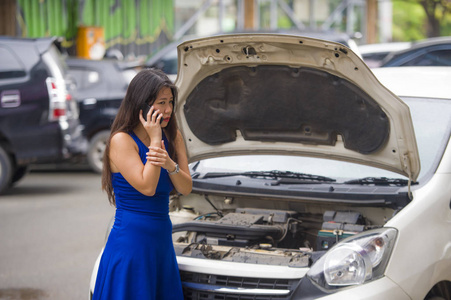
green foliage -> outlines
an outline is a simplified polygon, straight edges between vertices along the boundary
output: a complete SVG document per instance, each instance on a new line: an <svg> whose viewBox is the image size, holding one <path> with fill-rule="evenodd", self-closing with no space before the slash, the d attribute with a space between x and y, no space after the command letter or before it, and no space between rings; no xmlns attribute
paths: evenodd
<svg viewBox="0 0 451 300"><path fill-rule="evenodd" d="M440 22L441 34L443 36L451 36L451 1L447 0L446 1L446 9L440 10L438 10L437 14L439 18L442 21Z"/></svg>
<svg viewBox="0 0 451 300"><path fill-rule="evenodd" d="M290 28L294 27L293 23L289 17L284 15L283 15L278 18L278 28L286 29L290 29Z"/></svg>
<svg viewBox="0 0 451 300"><path fill-rule="evenodd" d="M425 9L421 3L426 4L430 10L434 3L437 5L435 11L433 12L435 19L440 23L440 35L443 36L451 35L451 1L447 0L393 0L393 41L412 41L427 38L428 20Z"/></svg>
<svg viewBox="0 0 451 300"><path fill-rule="evenodd" d="M34 37L59 36L64 38L63 47L69 48L74 44L79 26L98 26L103 28L107 48L116 45L137 45L150 44L157 40L162 34L169 37L174 34L174 20L173 1L163 0L17 0L18 10L17 14L19 31L23 37Z"/></svg>
<svg viewBox="0 0 451 300"><path fill-rule="evenodd" d="M409 1L393 1L393 41L412 41L426 38L426 28L425 30L426 15L424 10L421 5L417 3L413 3Z"/></svg>

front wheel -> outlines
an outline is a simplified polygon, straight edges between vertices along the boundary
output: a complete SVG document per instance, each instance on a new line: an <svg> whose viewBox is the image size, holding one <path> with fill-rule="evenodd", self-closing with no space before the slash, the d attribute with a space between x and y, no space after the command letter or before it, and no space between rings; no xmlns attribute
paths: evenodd
<svg viewBox="0 0 451 300"><path fill-rule="evenodd" d="M22 167L17 167L14 172L14 174L11 181L11 185L13 185L23 178L28 172L29 169L28 166L20 166Z"/></svg>
<svg viewBox="0 0 451 300"><path fill-rule="evenodd" d="M442 281L438 283L429 291L429 292L424 299L425 300L447 300L451 299L451 282L447 281Z"/></svg>
<svg viewBox="0 0 451 300"><path fill-rule="evenodd" d="M103 168L103 157L105 149L110 133L111 132L106 130L96 133L90 141L87 156L88 163L92 170L97 173L101 173Z"/></svg>
<svg viewBox="0 0 451 300"><path fill-rule="evenodd" d="M13 164L10 156L0 145L0 194L3 194L4 191L11 186L12 179L13 175Z"/></svg>

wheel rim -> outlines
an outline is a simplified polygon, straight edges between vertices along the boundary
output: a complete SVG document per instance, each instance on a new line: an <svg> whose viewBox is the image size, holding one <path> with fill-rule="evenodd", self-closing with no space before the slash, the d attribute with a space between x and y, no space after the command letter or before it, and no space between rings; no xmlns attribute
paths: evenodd
<svg viewBox="0 0 451 300"><path fill-rule="evenodd" d="M109 132L104 132L100 133L92 139L92 144L91 142L90 150L88 153L88 161L91 167L94 171L99 173L102 172L103 166L103 157L105 150L107 141L109 136Z"/></svg>

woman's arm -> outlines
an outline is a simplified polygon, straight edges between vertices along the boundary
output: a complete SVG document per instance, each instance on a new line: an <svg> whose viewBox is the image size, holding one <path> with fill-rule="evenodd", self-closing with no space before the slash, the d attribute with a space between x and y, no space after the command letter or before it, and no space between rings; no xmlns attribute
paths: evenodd
<svg viewBox="0 0 451 300"><path fill-rule="evenodd" d="M110 145L110 161L112 172L120 172L123 176L133 187L144 195L151 196L155 194L156 188L158 183L160 172L160 167L147 163L144 166L139 155L139 150L137 145L133 139L129 134L123 132L119 132L112 137ZM151 146L156 146L161 147L160 140L151 141Z"/></svg>
<svg viewBox="0 0 451 300"><path fill-rule="evenodd" d="M181 194L186 195L190 193L192 189L192 180L189 171L185 145L180 131L177 131L177 136L175 140L175 150L177 154L177 158L179 167L179 172L175 174L170 175L170 178L176 190ZM163 142L162 143L161 147L149 147L149 151L147 155L148 162L149 160L152 165L164 167L168 172L173 172L176 168L176 164L168 155Z"/></svg>
<svg viewBox="0 0 451 300"><path fill-rule="evenodd" d="M178 192L184 195L188 195L192 189L192 179L189 171L188 162L184 141L180 131L177 131L177 136L175 142L175 147L177 154L177 158L180 171L176 174L169 175L174 186ZM169 173L170 172L175 170L175 162L173 168L167 169Z"/></svg>

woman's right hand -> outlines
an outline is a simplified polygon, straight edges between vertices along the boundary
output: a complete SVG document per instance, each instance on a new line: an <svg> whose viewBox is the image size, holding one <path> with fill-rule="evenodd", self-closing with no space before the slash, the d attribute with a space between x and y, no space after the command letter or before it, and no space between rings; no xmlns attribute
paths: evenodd
<svg viewBox="0 0 451 300"><path fill-rule="evenodd" d="M150 139L151 142L155 142L155 145L160 145L160 141L162 140L162 133L160 124L163 116L160 112L161 111L157 110L152 106L148 112L146 116L147 120L144 119L142 114L142 110L140 110L139 118Z"/></svg>

